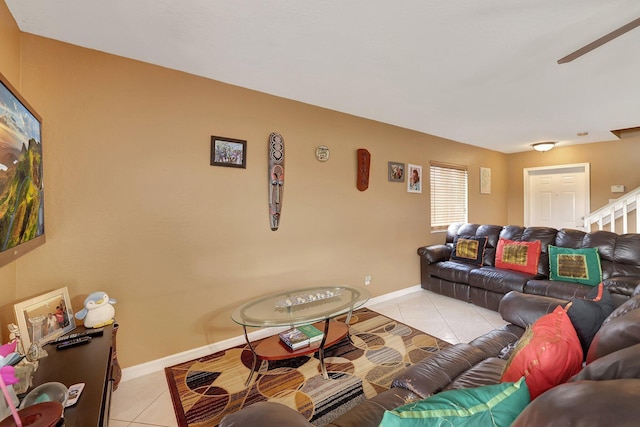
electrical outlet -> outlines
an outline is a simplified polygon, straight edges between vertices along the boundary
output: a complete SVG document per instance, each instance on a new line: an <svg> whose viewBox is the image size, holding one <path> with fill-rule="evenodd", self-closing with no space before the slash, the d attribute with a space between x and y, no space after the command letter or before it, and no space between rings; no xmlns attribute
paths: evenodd
<svg viewBox="0 0 640 427"><path fill-rule="evenodd" d="M364 284L367 285L367 286L371 284L372 277L370 276L372 275L365 275L364 280Z"/></svg>

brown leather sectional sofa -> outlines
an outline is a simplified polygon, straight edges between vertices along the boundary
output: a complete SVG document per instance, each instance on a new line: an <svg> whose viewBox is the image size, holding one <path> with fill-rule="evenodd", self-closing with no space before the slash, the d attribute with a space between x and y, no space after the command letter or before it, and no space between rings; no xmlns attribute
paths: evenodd
<svg viewBox="0 0 640 427"><path fill-rule="evenodd" d="M554 425L595 427L604 425L627 426L637 425L640 413L640 286L634 295L618 307L605 320L593 341L597 357L567 382L550 389L529 403L514 422L515 427L545 427ZM455 344L408 368L392 381L392 388L358 405L332 422L329 427L373 427L379 425L385 410L396 408L408 402L422 399L445 390L476 387L498 383L514 345L524 332L526 327L559 305L565 304L564 300L544 296L530 295L512 291L505 296L499 306L499 312L509 324L479 337L469 343ZM219 427L272 426L307 427L312 426L303 416L288 407L278 403L261 402L252 405L223 419Z"/></svg>
<svg viewBox="0 0 640 427"><path fill-rule="evenodd" d="M592 287L578 283L553 280L549 280L549 262L548 249L549 245L570 249L597 248L601 263L603 282L611 294L616 307L626 301L640 283L640 234L629 234L619 235L606 231L585 232L580 230L514 226L484 225L465 223L454 223L448 229L444 244L426 246L418 249L421 271L421 286L434 292L497 311L502 297L511 291L552 297L568 301L572 297L585 297ZM495 268L496 247L500 238L516 241L532 242L537 240L541 242L541 253L536 274ZM482 267L450 259L455 236L476 237L487 237Z"/></svg>

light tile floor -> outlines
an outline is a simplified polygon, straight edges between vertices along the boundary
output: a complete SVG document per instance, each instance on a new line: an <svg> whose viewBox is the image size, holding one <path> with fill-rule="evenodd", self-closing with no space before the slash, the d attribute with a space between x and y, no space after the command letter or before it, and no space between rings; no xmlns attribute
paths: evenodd
<svg viewBox="0 0 640 427"><path fill-rule="evenodd" d="M380 313L427 333L452 343L468 342L489 331L506 324L498 313L457 300L420 289L414 292L380 303L367 306ZM175 416L164 373L161 371L122 382L112 397L110 427L177 427Z"/></svg>

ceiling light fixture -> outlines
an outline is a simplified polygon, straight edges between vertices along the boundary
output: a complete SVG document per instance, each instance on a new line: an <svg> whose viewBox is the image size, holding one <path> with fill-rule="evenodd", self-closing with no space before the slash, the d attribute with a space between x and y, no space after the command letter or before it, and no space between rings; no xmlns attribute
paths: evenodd
<svg viewBox="0 0 640 427"><path fill-rule="evenodd" d="M545 152L550 150L554 147L556 143L554 142L542 142L538 143L532 144L533 149L540 152Z"/></svg>

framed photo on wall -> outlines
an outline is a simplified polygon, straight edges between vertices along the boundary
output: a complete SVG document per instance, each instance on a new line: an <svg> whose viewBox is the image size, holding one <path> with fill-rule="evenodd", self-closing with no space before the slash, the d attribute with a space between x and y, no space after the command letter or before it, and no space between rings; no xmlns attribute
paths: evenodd
<svg viewBox="0 0 640 427"><path fill-rule="evenodd" d="M407 176L408 174L407 183L407 191L413 193L422 193L422 167L419 165L407 164Z"/></svg>
<svg viewBox="0 0 640 427"><path fill-rule="evenodd" d="M484 167L480 167L480 194L491 194L491 169Z"/></svg>
<svg viewBox="0 0 640 427"><path fill-rule="evenodd" d="M246 140L242 140L217 136L211 136L211 165L218 166L241 168L246 168L246 156L247 144Z"/></svg>
<svg viewBox="0 0 640 427"><path fill-rule="evenodd" d="M20 337L24 350L27 351L34 340L34 336L40 336L38 341L42 344L46 343L75 329L76 325L67 287L65 287L29 299L18 303L14 305L14 309L16 320L20 333Z"/></svg>
<svg viewBox="0 0 640 427"><path fill-rule="evenodd" d="M403 163L388 161L388 181L393 182L405 182L405 164Z"/></svg>

